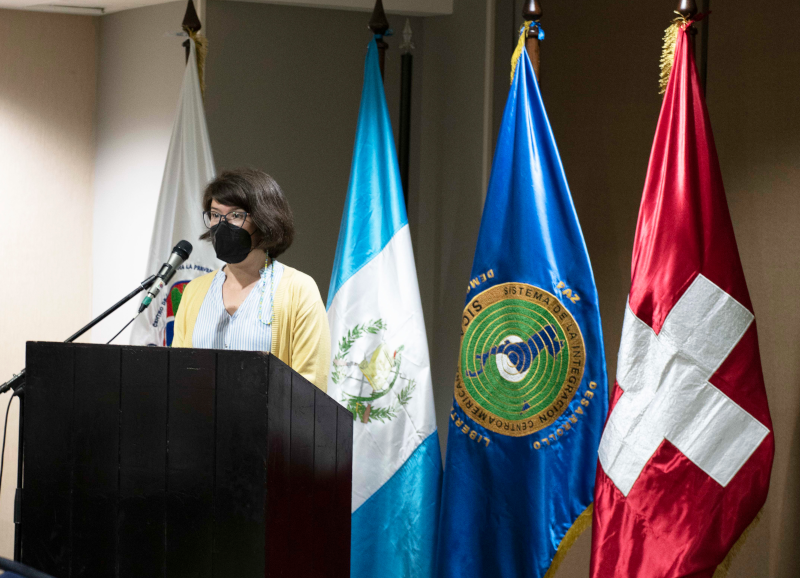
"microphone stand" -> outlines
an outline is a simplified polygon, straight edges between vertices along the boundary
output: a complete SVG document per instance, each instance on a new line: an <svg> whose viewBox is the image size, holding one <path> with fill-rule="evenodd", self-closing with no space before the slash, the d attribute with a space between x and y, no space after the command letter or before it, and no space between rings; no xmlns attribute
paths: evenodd
<svg viewBox="0 0 800 578"><path fill-rule="evenodd" d="M0 387L0 395L12 389L19 400L19 420L18 453L17 487L15 496L14 507L15 540L14 551L14 561L21 561L21 532L19 526L21 518L21 503L23 474L24 432L23 425L24 421L23 400L24 388L26 377L26 369L24 368ZM139 284L139 286L64 341L66 343L71 343L86 332L141 292L150 288L157 279L157 275L151 275Z"/></svg>

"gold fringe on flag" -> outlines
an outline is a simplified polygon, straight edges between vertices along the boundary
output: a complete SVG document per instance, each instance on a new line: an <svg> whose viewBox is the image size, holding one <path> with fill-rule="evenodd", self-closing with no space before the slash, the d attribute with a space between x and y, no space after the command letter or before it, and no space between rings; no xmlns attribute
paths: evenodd
<svg viewBox="0 0 800 578"><path fill-rule="evenodd" d="M546 573L544 578L553 578L557 572L558 568L577 539L592 523L593 507L591 503L576 520L561 541L549 568Z"/></svg>
<svg viewBox="0 0 800 578"><path fill-rule="evenodd" d="M659 94L665 94L674 61L675 51L675 47L679 30L689 22L686 18L676 11L677 16L665 31L664 35L662 53L660 61L660 69Z"/></svg>
<svg viewBox="0 0 800 578"><path fill-rule="evenodd" d="M194 32L185 27L184 26L184 31L188 33L191 39L195 42L197 65L200 88L201 88L201 94L204 99L205 87L206 89L204 78L205 61L208 53L208 40L201 32Z"/></svg>
<svg viewBox="0 0 800 578"><path fill-rule="evenodd" d="M524 21L517 46L512 54L511 63L511 67L510 82L513 83L514 76L518 61L521 56L522 52L525 48L525 44L529 28L533 21Z"/></svg>
<svg viewBox="0 0 800 578"><path fill-rule="evenodd" d="M726 578L734 558L738 555L751 532L758 524L761 518L763 510L762 508L751 523L745 530L731 549L723 561L719 565L713 575L713 578Z"/></svg>

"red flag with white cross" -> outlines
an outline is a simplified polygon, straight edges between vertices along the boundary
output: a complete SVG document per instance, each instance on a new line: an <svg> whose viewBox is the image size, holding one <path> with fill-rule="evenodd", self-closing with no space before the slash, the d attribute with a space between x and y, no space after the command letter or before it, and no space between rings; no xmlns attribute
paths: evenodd
<svg viewBox="0 0 800 578"><path fill-rule="evenodd" d="M599 449L593 521L591 578L709 578L766 501L774 450L774 439L760 361L756 325L730 218L713 137L687 30L689 23L678 31L674 63L655 135L639 216L632 258L632 282L624 319L615 387L608 418Z"/></svg>

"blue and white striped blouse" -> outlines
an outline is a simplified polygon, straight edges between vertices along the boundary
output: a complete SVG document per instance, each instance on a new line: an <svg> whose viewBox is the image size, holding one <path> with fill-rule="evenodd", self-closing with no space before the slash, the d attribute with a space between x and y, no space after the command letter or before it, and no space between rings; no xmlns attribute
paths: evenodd
<svg viewBox="0 0 800 578"><path fill-rule="evenodd" d="M221 290L227 274L222 269L216 274L201 306L192 337L192 345L197 348L224 349L254 351L271 351L272 329L271 324L274 293L271 289L277 287L285 267L274 260L271 265L260 270L261 278L232 316L226 311Z"/></svg>

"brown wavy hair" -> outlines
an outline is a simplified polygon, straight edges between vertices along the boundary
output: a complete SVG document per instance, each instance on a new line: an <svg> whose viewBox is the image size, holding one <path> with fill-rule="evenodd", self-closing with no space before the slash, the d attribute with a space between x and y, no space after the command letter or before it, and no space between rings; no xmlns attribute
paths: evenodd
<svg viewBox="0 0 800 578"><path fill-rule="evenodd" d="M209 211L213 200L224 205L239 208L247 212L261 237L254 248L265 250L272 259L276 258L287 250L293 242L294 234L294 222L292 212L281 188L271 176L257 169L242 168L223 172L206 187L202 203L205 211ZM212 234L210 230L200 236L200 240L211 240Z"/></svg>

